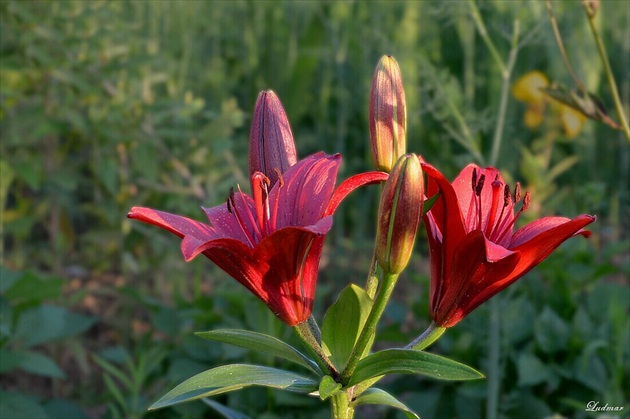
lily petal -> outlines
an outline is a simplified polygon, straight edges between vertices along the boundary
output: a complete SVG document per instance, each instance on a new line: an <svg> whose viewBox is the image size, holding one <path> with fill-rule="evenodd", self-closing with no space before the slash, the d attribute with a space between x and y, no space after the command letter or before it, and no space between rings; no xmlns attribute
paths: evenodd
<svg viewBox="0 0 630 419"><path fill-rule="evenodd" d="M438 227L443 235L453 236L462 239L466 234L466 232L461 212L457 195L451 183L434 167L427 163L422 163L423 170L431 180L435 182L441 194L431 209ZM427 182L431 188L428 191L430 197L435 189L435 185L431 185L432 182ZM444 231L448 228L448 232Z"/></svg>
<svg viewBox="0 0 630 419"><path fill-rule="evenodd" d="M234 198L233 203L237 212L241 215L241 222L229 211L234 211L234 208L229 210L226 203L210 208L202 207L210 223L215 230L218 237L229 237L238 239L246 243L250 242L252 237L256 237L258 231L252 214L255 214L255 208L253 199L249 196L239 191L234 193Z"/></svg>
<svg viewBox="0 0 630 419"><path fill-rule="evenodd" d="M545 217L534 221L526 225L515 232L510 243L509 247L513 249L525 244L548 230L563 226L561 235L564 236L568 233L573 232L564 238L557 237L554 241L559 241L560 243L573 235L581 234L588 238L592 232L580 229L596 220L596 216L586 215L581 215L572 220L565 217Z"/></svg>
<svg viewBox="0 0 630 419"><path fill-rule="evenodd" d="M330 215L334 213L342 201L353 191L359 187L371 184L380 183L386 181L388 177L388 173L377 171L373 171L369 172L366 172L352 176L340 184L338 188L334 191L333 195L325 212L325 215Z"/></svg>
<svg viewBox="0 0 630 419"><path fill-rule="evenodd" d="M264 238L255 248L251 249L238 240L222 238L199 244L189 256L193 257L202 253L214 262L227 273L243 285L266 304L280 319L291 326L306 320L311 312L314 298L318 265L324 240L324 236L300 227L287 227ZM186 237L182 243L182 248L196 244L195 240ZM329 218L322 220L323 227L316 227L323 231L331 222Z"/></svg>
<svg viewBox="0 0 630 419"><path fill-rule="evenodd" d="M450 327L458 322L481 303L491 297L486 290L488 283L492 283L495 278L507 275L512 272L520 258L519 254L500 247L486 239L481 231L475 229L465 237L458 245L454 255L452 276L453 280L450 285L443 288L444 295L439 297L439 302L448 306L438 306L434 308L437 323L445 327Z"/></svg>
<svg viewBox="0 0 630 419"><path fill-rule="evenodd" d="M483 217L481 221L481 226L484 231L487 227L493 203L493 189L490 185L496 178L502 185L506 185L498 169L492 167L482 168L474 164L468 164L460 173L452 183L453 188L458 199L459 206L462 216L466 223L468 231L479 227L478 221L475 216L478 212L478 210L471 211L471 206L477 198L473 193L472 182L473 173L476 169L478 179L485 176L485 185L480 192L481 213ZM505 207L503 220L507 220L505 224L510 224L514 217L513 202L510 198L507 206ZM503 190L499 190L500 206L503 207L504 199Z"/></svg>
<svg viewBox="0 0 630 419"><path fill-rule="evenodd" d="M217 238L216 231L208 225L188 218L166 212L144 207L132 207L127 217L131 219L135 219L146 223L155 225L173 233L180 237L188 236L192 236L205 241Z"/></svg>
<svg viewBox="0 0 630 419"><path fill-rule="evenodd" d="M312 225L323 216L329 201L333 193L337 174L341 161L341 155L328 156L323 153L317 153L300 161L286 171L283 175L283 182L276 182L269 194L269 202L271 209L277 206L276 229L291 226L305 226ZM296 212L296 208L301 209Z"/></svg>

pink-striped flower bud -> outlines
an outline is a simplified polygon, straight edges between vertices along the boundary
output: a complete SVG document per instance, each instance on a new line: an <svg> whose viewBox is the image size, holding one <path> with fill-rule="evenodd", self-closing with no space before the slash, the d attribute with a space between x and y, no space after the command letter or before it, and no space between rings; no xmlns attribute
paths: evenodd
<svg viewBox="0 0 630 419"><path fill-rule="evenodd" d="M401 73L397 62L392 56L383 56L377 65L373 77L370 95L369 112L369 123L372 152L376 167L379 170L390 172L396 162L406 151L406 105Z"/></svg>
<svg viewBox="0 0 630 419"><path fill-rule="evenodd" d="M251 178L254 173L259 172L263 173L270 181L271 186L277 181L280 175L297 162L296 149L292 133L286 113L277 95L270 90L260 92L254 110L250 133L249 154L249 173Z"/></svg>
<svg viewBox="0 0 630 419"><path fill-rule="evenodd" d="M424 180L419 158L414 154L407 154L400 157L393 168L385 184L380 203L378 218L376 245L376 254L378 262L385 272L396 274L400 273L405 267L410 259L417 230L421 219L424 200Z"/></svg>

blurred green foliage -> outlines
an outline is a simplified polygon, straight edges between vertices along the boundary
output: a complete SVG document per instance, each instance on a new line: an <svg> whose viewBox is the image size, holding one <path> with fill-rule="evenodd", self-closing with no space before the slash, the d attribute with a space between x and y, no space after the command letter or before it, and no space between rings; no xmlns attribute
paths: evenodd
<svg viewBox="0 0 630 419"><path fill-rule="evenodd" d="M275 89L287 110L301 157L320 150L344 154L343 177L372 168L367 125L368 94L374 66L382 54L393 54L401 65L407 98L409 151L418 152L452 176L467 162L487 163L497 115L502 78L477 32L467 2L427 2L107 1L1 1L0 5L0 199L2 242L0 347L3 397L0 401L0 417L117 417L142 416L147 405L176 384L198 372L236 359L278 365L279 361L194 337L192 331L225 327L244 327L293 341L293 336L262 305L206 260L183 263L176 240L155 228L130 223L124 216L132 205L145 205L201 219L200 207L222 203L233 184L247 185L246 156L250 110L260 89ZM576 138L568 138L551 117L535 131L524 127L524 105L509 99L498 167L533 193L533 205L526 215L595 213L599 216L590 242L569 243L502 297L503 322L500 414L511 417L541 417L556 414L586 418L585 405L590 400L629 407L628 258L630 151L620 133L589 121ZM321 312L349 282L363 283L370 259L377 191L368 187L350 197L337 214L322 267L316 311ZM536 69L565 84L571 83L559 56L542 1L496 1L478 4L489 32L502 57L508 56L511 24L517 18L523 35L513 78ZM388 382L423 417L484 417L485 382L450 384L405 378ZM400 280L402 291L388 312L378 340L406 344L428 321L426 245L419 239L413 268ZM613 108L586 21L578 3L555 2L554 7L571 61L588 89ZM328 413L316 400L254 388L215 400L255 417L317 417ZM602 2L599 21L620 89L628 98L630 58L627 7L621 2ZM484 370L488 312L484 306L451 331L432 349ZM209 406L199 402L149 414L156 417L213 417ZM365 410L364 417L389 417L393 412Z"/></svg>

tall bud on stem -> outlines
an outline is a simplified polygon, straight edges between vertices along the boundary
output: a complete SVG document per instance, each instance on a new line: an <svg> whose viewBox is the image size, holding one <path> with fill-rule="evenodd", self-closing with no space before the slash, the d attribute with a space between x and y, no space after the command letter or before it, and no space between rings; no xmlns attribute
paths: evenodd
<svg viewBox="0 0 630 419"><path fill-rule="evenodd" d="M401 73L397 62L393 57L385 55L379 60L374 73L370 94L369 113L369 123L372 151L375 164L377 169L387 172L391 171L398 158L406 153L406 105Z"/></svg>
<svg viewBox="0 0 630 419"><path fill-rule="evenodd" d="M421 219L424 199L424 180L419 158L414 154L405 154L396 162L384 187L379 208L376 244L376 255L378 262L386 273L399 274L406 266L410 258L417 230Z"/></svg>
<svg viewBox="0 0 630 419"><path fill-rule="evenodd" d="M280 175L297 162L297 157L295 145L292 133L286 113L277 95L270 90L260 92L255 107L250 131L249 154L249 169L250 177L257 172L262 172L270 181L271 186L278 180Z"/></svg>

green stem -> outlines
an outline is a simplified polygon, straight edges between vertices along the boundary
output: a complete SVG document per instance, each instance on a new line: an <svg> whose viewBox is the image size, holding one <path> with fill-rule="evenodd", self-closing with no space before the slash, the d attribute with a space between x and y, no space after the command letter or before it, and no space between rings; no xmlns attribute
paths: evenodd
<svg viewBox="0 0 630 419"><path fill-rule="evenodd" d="M487 392L486 415L487 419L493 419L497 418L498 401L500 389L500 333L501 321L499 313L500 309L499 299L498 300L497 296L489 301L490 307L489 335L488 348L488 385Z"/></svg>
<svg viewBox="0 0 630 419"><path fill-rule="evenodd" d="M380 265L378 264L376 252L376 244L373 249L373 253L370 268L366 282L365 290L369 297L373 300L376 294L378 288L380 277L382 274L382 269L380 269ZM384 189L384 183L381 183L380 186L381 196Z"/></svg>
<svg viewBox="0 0 630 419"><path fill-rule="evenodd" d="M352 419L354 416L354 408L350 404L350 398L349 394L345 391L331 396L332 418L335 419Z"/></svg>
<svg viewBox="0 0 630 419"><path fill-rule="evenodd" d="M393 274L385 271L382 283L362 331L355 345L347 363L340 377L342 385L346 385L354 372L362 356L365 352L375 333L376 327L393 291L398 278L398 274Z"/></svg>
<svg viewBox="0 0 630 419"><path fill-rule="evenodd" d="M308 318L307 322L312 334L314 337L317 343L321 346L322 339L321 332L321 331L317 323L312 315Z"/></svg>
<svg viewBox="0 0 630 419"><path fill-rule="evenodd" d="M310 326L309 321L305 321L294 326L295 331L298 336L303 342L308 350L314 358L321 371L330 375L333 379L338 380L339 376L339 373L325 353L322 347Z"/></svg>
<svg viewBox="0 0 630 419"><path fill-rule="evenodd" d="M470 128L465 119L449 95L438 85L438 87L441 91L451 114L459 126L464 137L458 142L470 152L480 164L483 164L483 157L479 150L478 144L471 132ZM454 135L455 140L460 136Z"/></svg>
<svg viewBox="0 0 630 419"><path fill-rule="evenodd" d="M500 101L498 114L492 145L490 164L492 166L496 165L499 155L500 148L502 141L502 136L505 123L505 117L507 106L508 94L510 87L510 81L512 73L518 53L519 25L517 19L514 24L512 43L507 66L503 67L501 72L502 78L502 83Z"/></svg>
<svg viewBox="0 0 630 419"><path fill-rule="evenodd" d="M589 6L584 2L581 2L585 10L591 30L593 34L604 69L611 92L615 106L615 107L622 129L627 140L630 141L630 130L621 101L611 67L607 55L605 48L594 21L595 17L595 13L593 13L589 10Z"/></svg>
<svg viewBox="0 0 630 419"><path fill-rule="evenodd" d="M469 0L470 5L473 18L477 27L479 33L491 54L494 60L502 73L505 71L505 65L493 42L488 33L479 11L476 5L474 0Z"/></svg>
<svg viewBox="0 0 630 419"><path fill-rule="evenodd" d="M419 336L405 347L405 349L423 350L429 346L437 340L446 330L446 328L438 326L435 322L432 322L428 328Z"/></svg>
<svg viewBox="0 0 630 419"><path fill-rule="evenodd" d="M546 0L546 6L550 19L556 42L558 46L565 66L577 87L583 92L587 92L585 88L578 78L569 61L564 46L559 30L556 18L555 17L550 0Z"/></svg>

